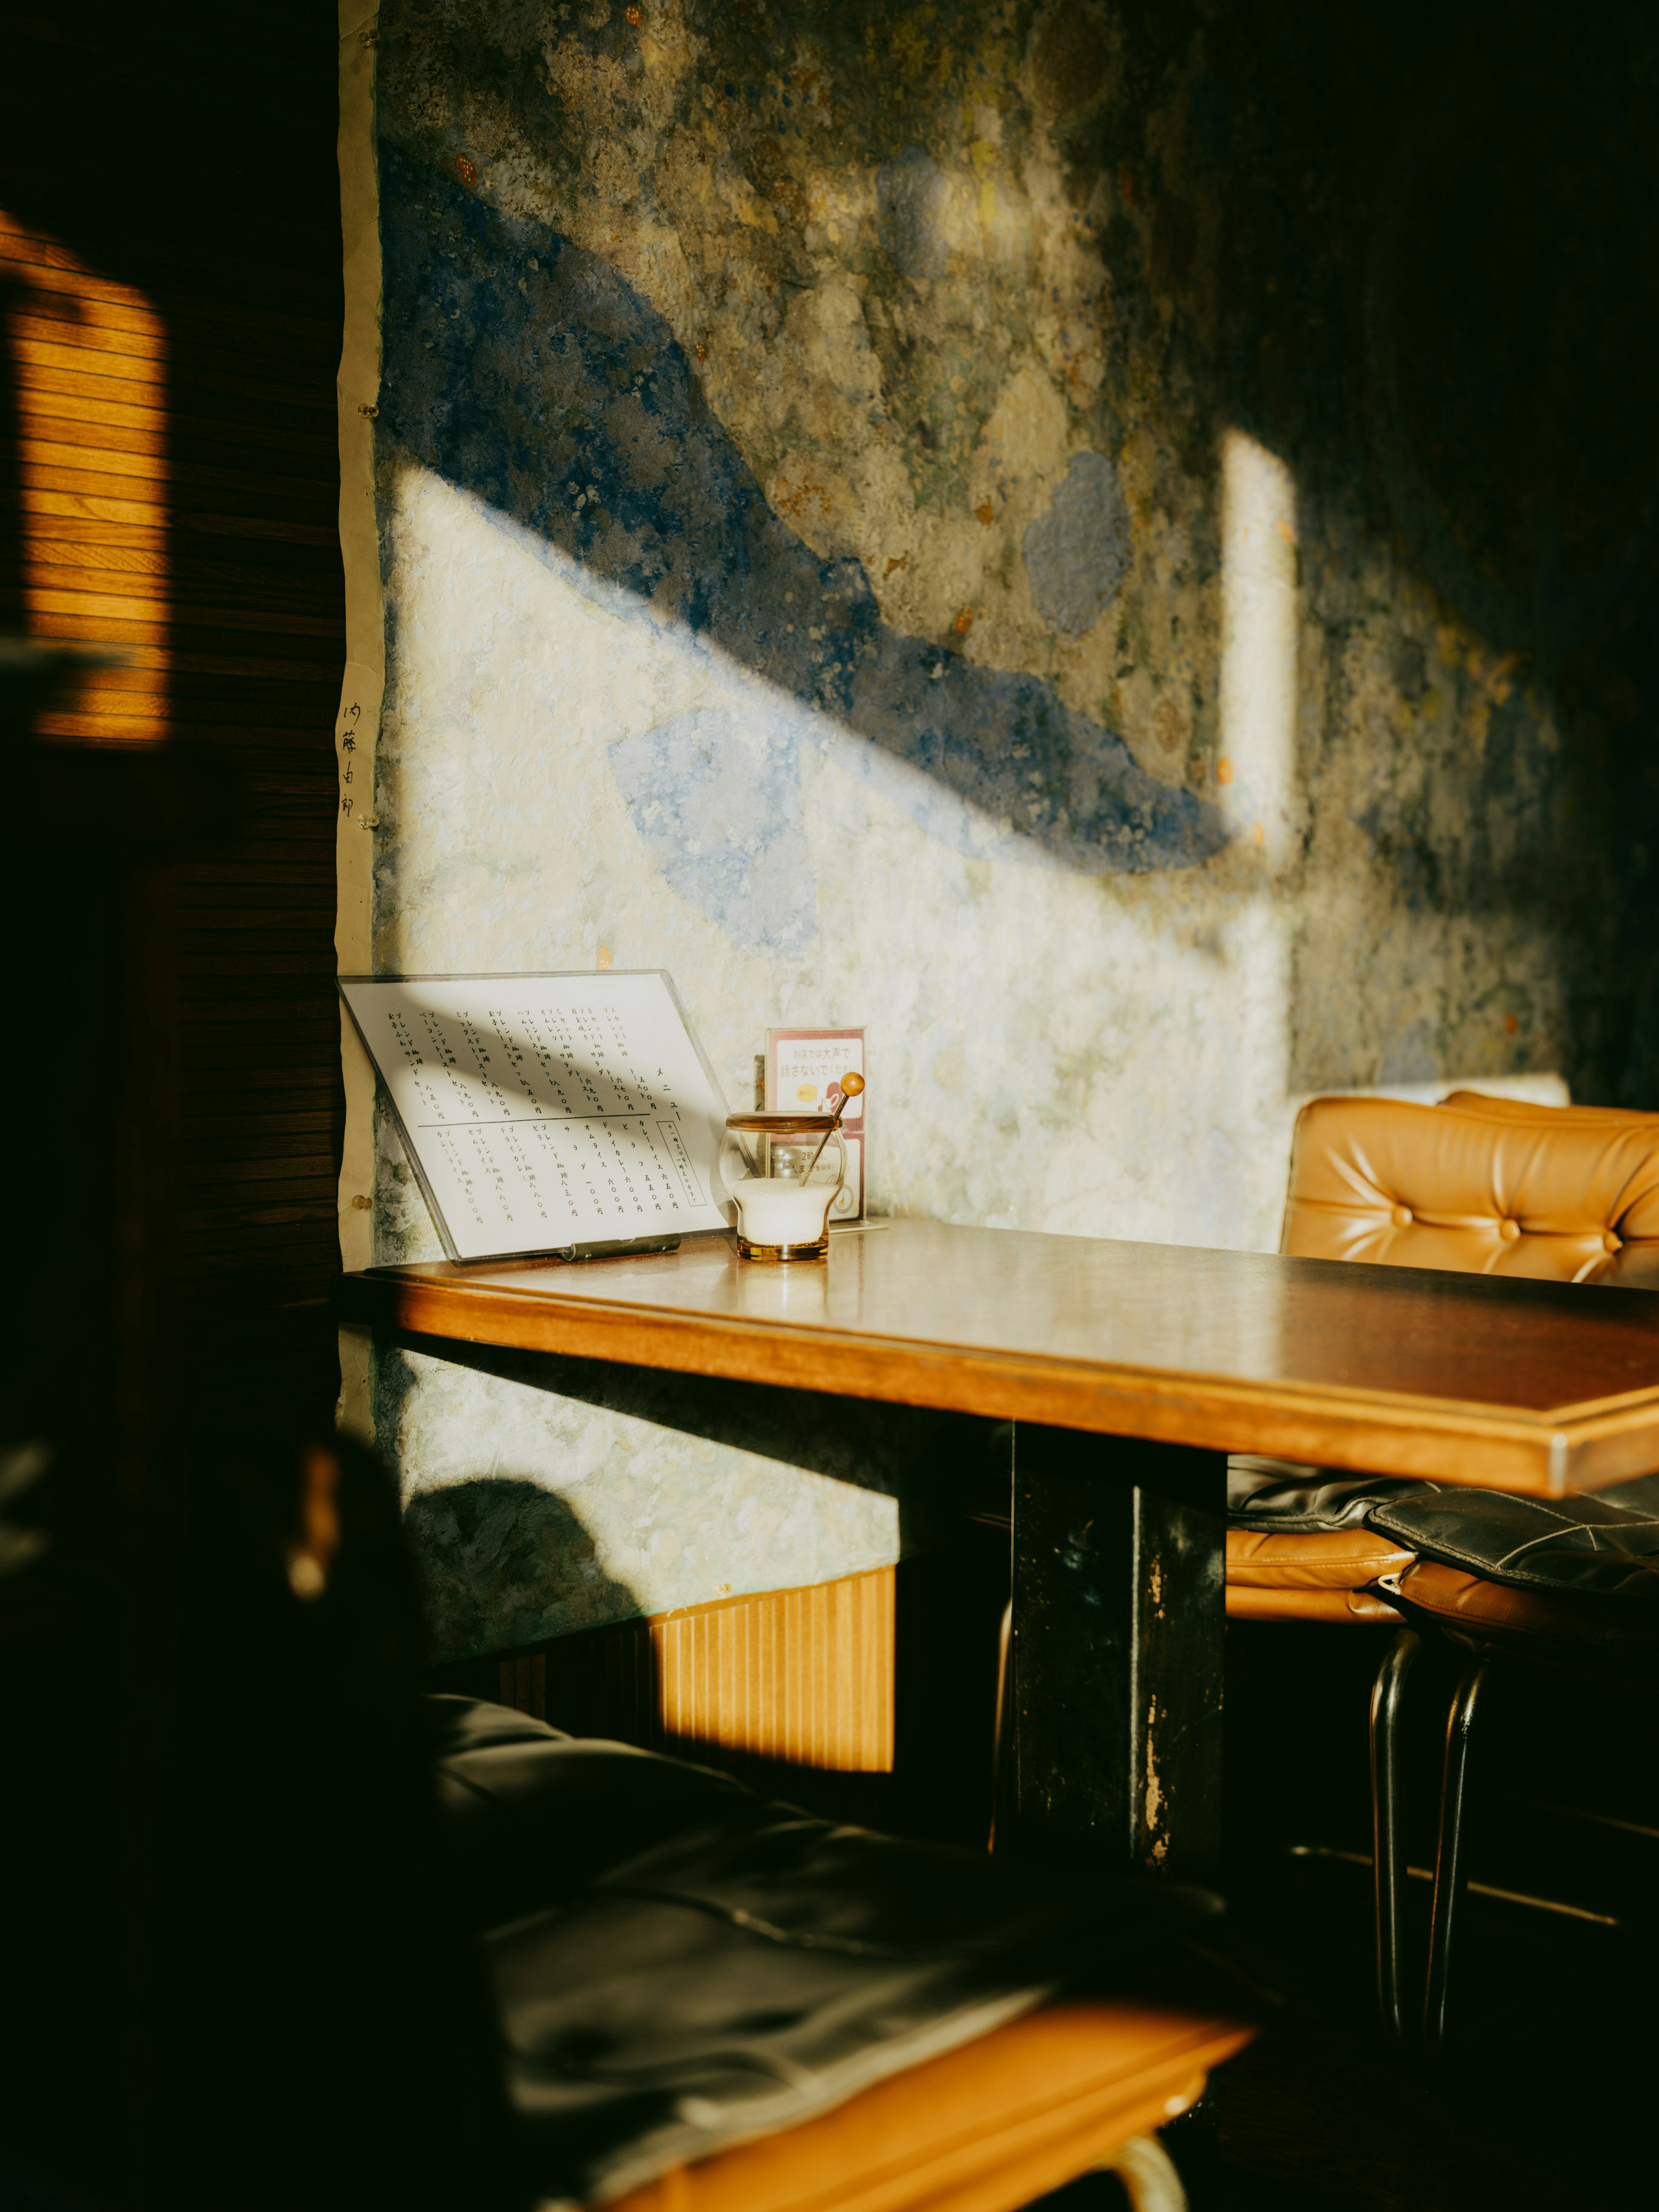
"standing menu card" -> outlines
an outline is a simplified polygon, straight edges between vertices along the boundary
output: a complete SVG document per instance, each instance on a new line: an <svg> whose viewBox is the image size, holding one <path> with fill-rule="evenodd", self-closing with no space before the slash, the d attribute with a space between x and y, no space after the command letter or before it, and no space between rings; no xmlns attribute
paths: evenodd
<svg viewBox="0 0 1659 2212"><path fill-rule="evenodd" d="M341 978L339 989L391 1098L406 1147L452 1260L498 1259L725 1228L728 1218L716 1171L727 1109L665 971L609 971L468 977Z"/></svg>
<svg viewBox="0 0 1659 2212"><path fill-rule="evenodd" d="M769 1029L764 1092L767 1109L773 1111L825 1110L842 1103L838 1078L850 1069L868 1079L865 1056L865 1029L861 1028ZM831 1206L829 1218L832 1226L863 1221L866 1212L869 1100L867 1091L844 1103L842 1132L847 1148L847 1176Z"/></svg>

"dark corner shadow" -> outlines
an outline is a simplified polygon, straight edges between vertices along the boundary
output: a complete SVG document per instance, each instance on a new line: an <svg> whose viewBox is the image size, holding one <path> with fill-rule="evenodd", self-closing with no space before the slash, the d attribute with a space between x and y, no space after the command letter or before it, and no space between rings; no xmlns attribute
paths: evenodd
<svg viewBox="0 0 1659 2212"><path fill-rule="evenodd" d="M455 181L381 143L385 361L379 413L386 454L400 450L580 566L592 587L629 594L651 618L730 657L799 709L817 709L977 811L974 851L1004 849L1087 873L1141 872L1200 866L1226 842L1218 813L1194 794L1147 775L1120 737L1064 703L1043 680L975 665L953 650L888 627L858 561L823 561L775 516L733 441L716 419L668 323L605 261L544 226L498 213ZM792 902L774 881L782 861L793 871L806 860L799 777L777 752L811 740L811 719L799 712L772 738L760 776L746 749L721 743L728 716L714 708L615 744L611 763L641 833L673 885L720 919L753 921L757 902L781 943L811 933L811 876ZM900 799L935 834L962 845L960 808L941 804L921 779L896 778ZM687 823L717 824L729 806L742 833L688 852Z"/></svg>
<svg viewBox="0 0 1659 2212"><path fill-rule="evenodd" d="M1009 1425L971 1415L859 1400L784 1387L679 1374L609 1362L403 1335L396 1345L561 1398L568 1398L898 1498L901 1548L907 1553L938 1543L965 1508L990 1504L1006 1508L1012 1464ZM491 1488L531 1489L555 1510L544 1518L526 1501L526 1545L569 1536L579 1545L571 1566L550 1553L547 1571L593 1589L591 1540L557 1495L526 1484L501 1485L492 1479L463 1486L481 1495ZM414 1518L424 1498L417 1495L409 1508L412 1530L423 1544L432 1522ZM454 1486L428 1497L423 1508L434 1515L458 1492ZM502 1563L499 1601L512 1611L511 1577ZM540 1572L526 1552L514 1552L533 1580ZM489 1438L477 1439L481 1464L492 1456ZM457 1534L444 1537L441 1550L471 1542ZM619 1601L613 1618L629 1609ZM498 1626L507 1615L490 1613Z"/></svg>

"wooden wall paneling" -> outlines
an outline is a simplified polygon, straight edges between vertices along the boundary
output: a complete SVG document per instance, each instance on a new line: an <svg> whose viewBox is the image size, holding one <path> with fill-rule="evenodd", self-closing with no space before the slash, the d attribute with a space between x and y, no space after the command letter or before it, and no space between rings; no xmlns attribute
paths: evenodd
<svg viewBox="0 0 1659 2212"><path fill-rule="evenodd" d="M173 1261L185 1306L202 1305L233 1268L274 1304L321 1302L337 1266L336 1205L340 1109L333 973L335 776L331 732L343 647L335 421L337 316L291 313L224 294L222 270L181 262L167 285L143 290L97 269L45 229L0 213L0 268L10 351L14 465L0 492L13 552L0 614L38 635L118 645L126 665L96 674L40 726L57 744L174 748L204 784L208 849L176 870L172 914L177 1047L177 1209Z"/></svg>
<svg viewBox="0 0 1659 2212"><path fill-rule="evenodd" d="M332 729L343 654L332 434L341 272L334 141L336 24L319 0L84 2L74 9L8 11L0 79L0 630L125 647L125 658L29 716L15 681L5 715L12 834L7 914L27 1038L53 1036L72 1018L94 1042L58 1097L77 1111L62 1142L44 1144L19 1218L35 1279L11 1335L6 1425L55 1453L51 1505L68 1533L9 1612L13 1758L38 1813L23 1843L32 1928L9 1951L6 2164L56 2203L136 2203L155 2175L222 2172L212 2112L230 2110L246 2081L181 2107L171 2094L192 1967L179 1961L179 1869L196 1853L210 1890L203 1925L235 1930L248 1899L307 1885L308 1860L231 1810L232 1849L198 1848L237 1793L196 1810L175 1747L273 1694L272 1654L236 1649L234 1561L250 1459L283 1474L289 1421L329 1419L337 1383L325 1294L338 1262L331 1190L317 1205L315 1164L337 1144L337 1030L307 1010L333 990ZM96 1983L101 1997L99 2048L79 2070L58 2063L77 2033L73 1994ZM278 2117L305 2101L273 2040L253 2093ZM94 1714L103 1756L64 1756ZM190 1449L191 1429L225 1443L222 1460ZM290 1993L277 1988L260 2019L283 2018Z"/></svg>
<svg viewBox="0 0 1659 2212"><path fill-rule="evenodd" d="M577 1734L611 1737L659 1747L720 1749L750 1759L827 1771L884 1775L894 1769L896 1568L885 1567L823 1584L732 1597L571 1636L499 1659L499 1700Z"/></svg>

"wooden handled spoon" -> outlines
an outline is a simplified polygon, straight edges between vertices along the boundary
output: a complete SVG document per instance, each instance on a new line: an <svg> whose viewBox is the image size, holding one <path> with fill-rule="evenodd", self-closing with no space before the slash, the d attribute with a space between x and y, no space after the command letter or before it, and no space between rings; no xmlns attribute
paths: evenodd
<svg viewBox="0 0 1659 2212"><path fill-rule="evenodd" d="M802 1178L803 1182L808 1182L830 1134L839 1128L842 1115L851 1100L863 1092L866 1087L864 1078L855 1071L849 1071L842 1077L839 1087L842 1094L842 1101L823 1136Z"/></svg>

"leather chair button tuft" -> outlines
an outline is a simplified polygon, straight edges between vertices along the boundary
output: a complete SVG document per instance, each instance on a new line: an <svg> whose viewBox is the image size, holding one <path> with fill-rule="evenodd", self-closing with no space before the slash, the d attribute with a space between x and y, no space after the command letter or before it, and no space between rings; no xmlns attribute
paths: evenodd
<svg viewBox="0 0 1659 2212"><path fill-rule="evenodd" d="M1603 1232L1601 1241L1603 1250L1609 1254L1615 1254L1622 1249L1622 1241L1613 1230L1609 1229Z"/></svg>
<svg viewBox="0 0 1659 2212"><path fill-rule="evenodd" d="M1413 1218L1411 1208L1404 1204L1396 1204L1392 1210L1391 1218L1394 1225L1398 1228L1405 1228L1412 1224Z"/></svg>
<svg viewBox="0 0 1659 2212"><path fill-rule="evenodd" d="M1505 1243L1516 1241L1522 1234L1520 1224L1512 1218L1505 1218L1499 1224L1499 1235Z"/></svg>

